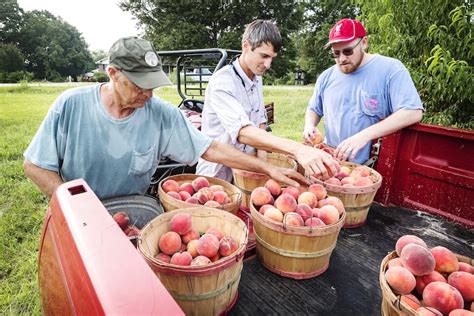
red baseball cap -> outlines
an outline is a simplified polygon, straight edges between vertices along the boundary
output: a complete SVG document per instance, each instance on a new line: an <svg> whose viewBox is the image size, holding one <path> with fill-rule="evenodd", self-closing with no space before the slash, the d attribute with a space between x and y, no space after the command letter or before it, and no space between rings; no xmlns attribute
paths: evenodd
<svg viewBox="0 0 474 316"><path fill-rule="evenodd" d="M349 42L357 38L366 36L366 30L362 24L358 20L345 18L336 23L332 28L329 35L329 42L323 47L327 48L329 45L340 42Z"/></svg>

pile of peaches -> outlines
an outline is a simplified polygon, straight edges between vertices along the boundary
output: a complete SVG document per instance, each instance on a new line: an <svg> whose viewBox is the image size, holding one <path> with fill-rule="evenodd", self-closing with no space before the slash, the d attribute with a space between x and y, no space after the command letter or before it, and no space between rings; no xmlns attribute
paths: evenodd
<svg viewBox="0 0 474 316"><path fill-rule="evenodd" d="M337 174L325 180L319 178L319 180L331 185L345 187L365 187L370 186L377 182L377 177L371 174L371 169L366 166L358 166L352 169L348 166L342 165Z"/></svg>
<svg viewBox="0 0 474 316"><path fill-rule="evenodd" d="M122 230L128 237L135 237L139 235L140 231L136 226L132 225L130 225L130 219L128 213L127 213L123 211L119 211L112 216L114 220Z"/></svg>
<svg viewBox="0 0 474 316"><path fill-rule="evenodd" d="M230 236L226 236L218 229L214 227L210 227L202 236L196 229L192 228L192 216L187 213L178 213L172 217L169 223L169 231L160 236L158 246L160 251L154 258L158 260L167 263L183 266L195 266L206 265L233 254L239 247L238 243Z"/></svg>
<svg viewBox="0 0 474 316"><path fill-rule="evenodd" d="M230 198L225 191L223 186L219 185L211 185L206 177L197 177L191 182L185 182L180 185L177 181L170 179L166 180L162 185L162 188L166 194L177 200L193 204L198 204L210 207L219 208L223 205L231 202Z"/></svg>
<svg viewBox="0 0 474 316"><path fill-rule="evenodd" d="M270 178L262 187L258 187L253 190L251 194L251 201L255 207L264 217L277 222L281 222L285 225L298 226L325 226L337 223L344 212L344 206L341 200L336 197L328 196L325 188L320 184L313 184L306 188L299 189L291 186L282 188L278 182Z"/></svg>
<svg viewBox="0 0 474 316"><path fill-rule="evenodd" d="M403 235L396 243L396 252L399 257L391 259L387 264L388 268L385 273L385 279L395 294L402 295L400 300L410 306L421 315L473 315L474 309L474 267L467 263L459 262L458 257L450 250L442 246L437 246L430 249L422 239L413 235Z"/></svg>

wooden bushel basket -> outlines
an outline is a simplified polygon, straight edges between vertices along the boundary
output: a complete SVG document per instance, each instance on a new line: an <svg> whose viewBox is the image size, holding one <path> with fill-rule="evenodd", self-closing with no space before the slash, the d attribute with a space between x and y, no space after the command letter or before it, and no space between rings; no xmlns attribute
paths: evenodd
<svg viewBox="0 0 474 316"><path fill-rule="evenodd" d="M238 211L242 200L242 192L235 186L223 180L216 178L191 174L180 174L171 176L164 179L158 184L158 195L161 203L165 211L168 212L173 210L182 208L203 207L202 205L194 204L183 201L178 200L172 197L165 193L162 187L163 182L167 180L174 180L180 184L180 185L185 182L191 182L198 177L203 177L207 179L211 185L219 185L223 186L225 191L231 200L231 202L226 204L222 205L221 209L225 211L229 212L235 215Z"/></svg>
<svg viewBox="0 0 474 316"><path fill-rule="evenodd" d="M248 230L242 220L228 212L206 207L180 209L160 215L143 228L139 236L138 249L157 276L185 313L189 315L217 315L228 312L236 302L238 293L238 287L243 266L243 259L248 238ZM237 251L230 255L207 265L197 266L182 266L165 263L154 258L159 253L158 244L160 236L169 230L169 221L176 213L187 213L192 215L192 226L201 233L212 227L219 229L223 234L233 237L239 244Z"/></svg>
<svg viewBox="0 0 474 316"><path fill-rule="evenodd" d="M388 267L388 262L392 259L397 257L396 251L392 251L383 259L381 264L379 274L379 281L382 291L381 315L386 316L416 316L417 314L415 310L410 306L401 300L402 295L398 295L393 292L390 287L386 281L385 277L385 273ZM460 263L461 262L465 262L471 265L474 265L474 260L470 258L460 255L456 255ZM428 309L430 308L426 307Z"/></svg>
<svg viewBox="0 0 474 316"><path fill-rule="evenodd" d="M314 182L321 184L326 188L328 195L337 197L342 201L346 211L346 219L343 228L353 228L362 226L365 222L371 205L378 190L382 183L382 177L378 172L371 168L371 175L376 177L376 182L369 186L361 187L344 187L325 183L319 179L313 178ZM340 165L347 166L352 169L361 165L349 162L340 162Z"/></svg>
<svg viewBox="0 0 474 316"><path fill-rule="evenodd" d="M250 197L251 193L255 188L263 186L270 177L264 174L260 173L251 172L239 169L234 169L233 167L232 172L233 170L234 185L238 187L242 192L243 196L242 201L242 206L250 207ZM296 170L297 166L296 162L291 158L285 155L277 153L268 153L267 158L267 162L278 167L290 168Z"/></svg>
<svg viewBox="0 0 474 316"><path fill-rule="evenodd" d="M277 222L269 219L260 214L252 204L250 209L253 221L257 255L260 261L266 268L275 273L283 276L295 279L308 279L319 275L325 272L329 266L330 257L336 245L339 233L344 223L346 213L344 212L338 222L334 224L322 227L306 227L286 226L282 223Z"/></svg>

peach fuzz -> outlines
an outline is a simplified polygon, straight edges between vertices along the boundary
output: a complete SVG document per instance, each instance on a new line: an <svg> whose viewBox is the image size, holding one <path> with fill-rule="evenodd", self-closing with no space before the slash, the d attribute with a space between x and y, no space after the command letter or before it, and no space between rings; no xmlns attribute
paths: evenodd
<svg viewBox="0 0 474 316"><path fill-rule="evenodd" d="M168 263L170 263L171 258L170 256L166 254L161 252L162 253L158 253L155 257L155 259L156 259L163 262Z"/></svg>
<svg viewBox="0 0 474 316"><path fill-rule="evenodd" d="M195 197L194 196L189 198L184 202L186 202L192 204L199 204L199 200Z"/></svg>
<svg viewBox="0 0 474 316"><path fill-rule="evenodd" d="M179 194L182 201L185 201L191 197L190 193L186 191L182 190L184 191L180 191Z"/></svg>
<svg viewBox="0 0 474 316"><path fill-rule="evenodd" d="M191 196L195 193L194 189L191 183L187 182L180 184L180 188L179 191L184 191L188 192Z"/></svg>
<svg viewBox="0 0 474 316"><path fill-rule="evenodd" d="M193 266L206 265L211 263L211 260L208 258L204 256L198 255L200 256L195 257L191 262L190 266Z"/></svg>
<svg viewBox="0 0 474 316"><path fill-rule="evenodd" d="M197 251L197 247L198 239L192 239L187 245L187 246L186 250L191 254L193 258L197 257L199 255Z"/></svg>
<svg viewBox="0 0 474 316"><path fill-rule="evenodd" d="M341 166L340 170L339 171L336 176L339 180L342 180L344 178L349 177L351 170L349 167L345 166Z"/></svg>
<svg viewBox="0 0 474 316"><path fill-rule="evenodd" d="M272 204L272 196L270 192L267 188L263 187L257 187L252 191L251 196L251 200L254 205L259 206L267 204Z"/></svg>
<svg viewBox="0 0 474 316"><path fill-rule="evenodd" d="M272 179L270 179L265 182L264 187L268 189L271 194L276 197L276 196L280 195L282 188L281 190L281 186L276 180Z"/></svg>
<svg viewBox="0 0 474 316"><path fill-rule="evenodd" d="M274 208L274 206L269 204L264 204L266 205L262 205L259 209L259 213L263 215L264 215L266 210L270 208Z"/></svg>
<svg viewBox="0 0 474 316"><path fill-rule="evenodd" d="M338 211L341 216L345 209L343 204L341 200L338 198L334 196L330 196L325 199L325 205L330 205L335 206Z"/></svg>
<svg viewBox="0 0 474 316"><path fill-rule="evenodd" d="M268 208L265 212L264 217L267 218L268 218L274 221L281 222L283 221L283 213L278 209L274 207L270 208Z"/></svg>
<svg viewBox="0 0 474 316"><path fill-rule="evenodd" d="M416 297L412 294L408 294L406 295L402 295L401 298L401 302L405 303L407 305L415 310L420 307L421 304L417 297Z"/></svg>
<svg viewBox="0 0 474 316"><path fill-rule="evenodd" d="M464 309L455 309L449 313L449 316L474 316L474 312Z"/></svg>
<svg viewBox="0 0 474 316"><path fill-rule="evenodd" d="M395 266L399 266L403 267L403 263L401 262L401 258L397 257L398 258L394 258L390 260L389 259L388 266L390 268Z"/></svg>
<svg viewBox="0 0 474 316"><path fill-rule="evenodd" d="M209 181L204 177L196 177L191 183L195 192L196 192L203 188L208 187L209 187Z"/></svg>
<svg viewBox="0 0 474 316"><path fill-rule="evenodd" d="M221 185L212 185L209 187L214 193L217 192L225 192L224 187Z"/></svg>
<svg viewBox="0 0 474 316"><path fill-rule="evenodd" d="M294 212L289 212L284 215L283 221L284 225L293 226L304 226L304 221L302 217L298 214Z"/></svg>
<svg viewBox="0 0 474 316"><path fill-rule="evenodd" d="M221 240L224 236L224 234L218 229L214 227L210 227L206 232L206 234L211 234L217 237L218 240Z"/></svg>
<svg viewBox="0 0 474 316"><path fill-rule="evenodd" d="M370 176L371 172L371 169L369 167L365 166L358 166L354 168L353 171L359 171L362 177L365 177Z"/></svg>
<svg viewBox="0 0 474 316"><path fill-rule="evenodd" d="M463 262L459 262L459 269L458 271L468 272L469 273L474 274L474 267L467 263Z"/></svg>
<svg viewBox="0 0 474 316"><path fill-rule="evenodd" d="M362 177L361 172L360 170L353 170L349 176L355 180L356 181Z"/></svg>
<svg viewBox="0 0 474 316"><path fill-rule="evenodd" d="M170 191L171 192L167 192L166 194L171 197L173 198L181 201L182 199L181 200L181 196L178 192Z"/></svg>
<svg viewBox="0 0 474 316"><path fill-rule="evenodd" d="M171 231L169 231L162 235L159 240L159 248L162 252L166 254L171 255L175 253L181 249L181 238L179 234L175 232Z"/></svg>
<svg viewBox="0 0 474 316"><path fill-rule="evenodd" d="M341 184L340 180L334 177L333 177L331 178L330 178L324 181L327 184L338 186L341 186Z"/></svg>
<svg viewBox="0 0 474 316"><path fill-rule="evenodd" d="M311 217L313 218L308 218L305 222L305 226L317 227L326 226L326 224L320 219L316 217Z"/></svg>
<svg viewBox="0 0 474 316"><path fill-rule="evenodd" d="M221 204L219 202L212 200L205 202L204 205L205 206L213 208L221 208Z"/></svg>
<svg viewBox="0 0 474 316"><path fill-rule="evenodd" d="M189 253L185 251L184 252L172 254L174 255L171 257L170 264L178 265L183 266L189 266L191 262L193 259L190 253Z"/></svg>
<svg viewBox="0 0 474 316"><path fill-rule="evenodd" d="M298 202L298 204L305 204L312 208L313 206L314 208L317 204L317 198L313 193L309 192L304 192L302 193L301 193L297 200Z"/></svg>
<svg viewBox="0 0 474 316"><path fill-rule="evenodd" d="M420 316L443 316L443 314L434 308L432 307L418 307L420 308L416 309L417 314L415 315Z"/></svg>
<svg viewBox="0 0 474 316"><path fill-rule="evenodd" d="M220 240L219 245L219 254L224 257L224 256L228 256L235 252L238 248L238 245L236 241L230 236L225 236Z"/></svg>
<svg viewBox="0 0 474 316"><path fill-rule="evenodd" d="M179 234L180 235L184 235L190 231L192 227L192 217L190 214L186 213L181 213L174 215L169 222L170 230Z"/></svg>
<svg viewBox="0 0 474 316"><path fill-rule="evenodd" d="M308 187L308 191L312 193L316 196L317 200L321 200L325 198L326 198L327 194L327 189L326 191L325 187L320 184L312 184Z"/></svg>
<svg viewBox="0 0 474 316"><path fill-rule="evenodd" d="M301 216L304 221L313 216L312 209L312 208L305 204L297 204L297 208L296 208L295 212Z"/></svg>
<svg viewBox="0 0 474 316"><path fill-rule="evenodd" d="M201 255L211 258L215 256L218 252L219 248L219 241L217 237L215 235L206 233L198 240L197 247L198 254Z"/></svg>
<svg viewBox="0 0 474 316"><path fill-rule="evenodd" d="M294 196L291 195L286 193L282 193L275 201L273 205L283 213L293 212L296 210L297 206L296 200L295 200Z"/></svg>
<svg viewBox="0 0 474 316"><path fill-rule="evenodd" d="M354 186L358 187L362 187L369 186L373 184L372 180L368 177L362 177L360 178L354 182Z"/></svg>
<svg viewBox="0 0 474 316"><path fill-rule="evenodd" d="M339 213L336 207L335 207L331 205L326 205L322 207L321 207L318 212L318 218L322 220L326 225L330 225L336 223L339 219Z"/></svg>
<svg viewBox="0 0 474 316"><path fill-rule="evenodd" d="M162 188L166 193L171 192L179 192L180 190L180 185L174 180L168 179L170 180L166 180L162 185Z"/></svg>
<svg viewBox="0 0 474 316"><path fill-rule="evenodd" d="M422 276L417 276L416 279L416 291L421 295L422 295L425 287L430 283L437 281L446 283L447 282L444 276L439 273L440 272L434 271L429 274Z"/></svg>
<svg viewBox="0 0 474 316"><path fill-rule="evenodd" d="M182 241L184 244L188 244L191 240L196 240L200 238L199 232L195 229L191 228L190 231L183 235L182 236Z"/></svg>
<svg viewBox="0 0 474 316"><path fill-rule="evenodd" d="M395 247L396 252L398 256L400 256L402 250L407 244L414 243L424 247L424 248L428 248L425 242L420 238L414 235L402 235L397 241Z"/></svg>
<svg viewBox="0 0 474 316"><path fill-rule="evenodd" d="M471 273L461 271L457 271L450 274L448 278L448 284L456 288L461 294L465 302L470 302L474 301L474 275L470 274Z"/></svg>
<svg viewBox="0 0 474 316"><path fill-rule="evenodd" d="M288 194L292 196L297 200L299 196L302 192L297 188L292 186L287 186L289 187L285 187L282 191L281 194Z"/></svg>
<svg viewBox="0 0 474 316"><path fill-rule="evenodd" d="M223 191L214 191L214 195L213 200L219 203L220 204L225 204L227 196L227 194Z"/></svg>
<svg viewBox="0 0 474 316"><path fill-rule="evenodd" d="M341 185L343 186L347 184L349 184L354 185L354 184L356 180L354 178L348 177L344 177L346 178L341 179Z"/></svg>
<svg viewBox="0 0 474 316"><path fill-rule="evenodd" d="M401 259L404 266L406 268L412 273L417 276L426 275L434 271L435 265L435 260L429 250L417 244L412 243L405 246L401 252Z"/></svg>
<svg viewBox="0 0 474 316"><path fill-rule="evenodd" d="M434 258L436 263L435 270L441 273L451 273L459 270L459 263L457 258L455 254L450 250L446 248L441 246L437 246L430 250Z"/></svg>
<svg viewBox="0 0 474 316"><path fill-rule="evenodd" d="M462 309L464 304L463 299L459 291L455 288L447 283L436 281L431 283L426 286L423 292L423 303L427 306L432 307L444 314L449 314L453 310L458 309Z"/></svg>
<svg viewBox="0 0 474 316"><path fill-rule="evenodd" d="M416 282L415 278L412 273L403 267L396 266L388 269L385 273L385 278L387 282L392 289L396 294L408 294L415 288Z"/></svg>

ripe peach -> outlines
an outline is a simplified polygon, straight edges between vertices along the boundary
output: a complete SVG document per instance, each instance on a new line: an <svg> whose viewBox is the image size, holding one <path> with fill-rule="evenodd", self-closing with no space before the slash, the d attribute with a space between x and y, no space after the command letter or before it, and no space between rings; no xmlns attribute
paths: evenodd
<svg viewBox="0 0 474 316"><path fill-rule="evenodd" d="M436 281L431 283L426 286L423 292L423 301L426 306L433 307L439 311L444 314L448 314L453 310L458 309L462 309L464 304L462 296L458 290L452 286L447 283Z"/></svg>
<svg viewBox="0 0 474 316"><path fill-rule="evenodd" d="M268 189L271 194L276 197L276 196L280 195L281 191L281 186L278 182L273 179L270 179L265 182L264 187Z"/></svg>
<svg viewBox="0 0 474 316"><path fill-rule="evenodd" d="M198 240L197 246L197 250L199 254L199 255L203 255L209 258L211 258L215 256L218 252L219 248L219 241L217 237L215 235L206 233Z"/></svg>
<svg viewBox="0 0 474 316"><path fill-rule="evenodd" d="M190 214L186 213L181 213L174 215L171 219L169 224L170 226L170 230L175 232L179 234L180 235L184 235L190 231L192 227L192 217Z"/></svg>
<svg viewBox="0 0 474 316"><path fill-rule="evenodd" d="M362 177L361 171L359 170L354 169L350 174L350 177L357 181L359 179Z"/></svg>
<svg viewBox="0 0 474 316"><path fill-rule="evenodd" d="M448 273L454 272L459 270L459 264L458 260L456 256L453 252L446 248L441 246L437 246L430 250L434 258L436 263L435 270L441 273Z"/></svg>
<svg viewBox="0 0 474 316"><path fill-rule="evenodd" d="M185 202L193 204L199 204L199 200L195 197L193 196L189 198L185 201Z"/></svg>
<svg viewBox="0 0 474 316"><path fill-rule="evenodd" d="M319 215L318 211L319 213L319 208L314 208L310 211L312 212L312 216L318 218L318 213Z"/></svg>
<svg viewBox="0 0 474 316"><path fill-rule="evenodd" d="M459 270L457 271L462 271L467 272L473 274L474 274L474 267L467 263L463 262L459 262Z"/></svg>
<svg viewBox="0 0 474 316"><path fill-rule="evenodd" d="M389 267L399 266L403 267L403 263L401 262L401 258L397 257L392 259L388 262L388 267L391 268Z"/></svg>
<svg viewBox="0 0 474 316"><path fill-rule="evenodd" d="M206 265L211 263L211 260L208 258L204 256L198 255L200 256L195 257L191 262L190 266L193 266Z"/></svg>
<svg viewBox="0 0 474 316"><path fill-rule="evenodd" d="M191 184L192 184L194 191L196 192L203 188L208 187L209 187L209 182L207 179L207 178L202 177L198 177L194 179Z"/></svg>
<svg viewBox="0 0 474 316"><path fill-rule="evenodd" d="M317 204L317 198L313 193L309 192L305 192L301 193L297 200L300 205L301 203L305 204L312 208L313 206L314 208Z"/></svg>
<svg viewBox="0 0 474 316"><path fill-rule="evenodd" d="M170 180L166 180L162 185L163 190L167 193L170 192L179 192L180 190L180 185L174 180L168 179Z"/></svg>
<svg viewBox="0 0 474 316"><path fill-rule="evenodd" d="M358 166L353 169L353 170L360 171L361 176L364 177L370 176L371 172L371 169L369 167L365 166Z"/></svg>
<svg viewBox="0 0 474 316"><path fill-rule="evenodd" d="M334 196L330 196L325 199L325 204L335 206L338 211L340 216L343 213L345 209L343 204L341 200L338 198Z"/></svg>
<svg viewBox="0 0 474 316"><path fill-rule="evenodd" d="M284 215L283 222L285 225L294 226L304 226L304 221L302 217L297 213L293 212L289 212Z"/></svg>
<svg viewBox="0 0 474 316"><path fill-rule="evenodd" d="M191 194L189 192L182 190L184 191L180 191L179 194L182 201L185 201L191 197Z"/></svg>
<svg viewBox="0 0 474 316"><path fill-rule="evenodd" d="M474 316L474 312L469 311L465 309L454 309L456 310L452 310L449 314L449 316Z"/></svg>
<svg viewBox="0 0 474 316"><path fill-rule="evenodd" d="M116 213L112 216L114 220L122 230L124 230L128 227L130 220L128 214L125 212L121 211Z"/></svg>
<svg viewBox="0 0 474 316"><path fill-rule="evenodd" d="M294 197L294 198L296 201L301 193L299 189L295 187L291 186L287 186L289 187L285 187L282 191L281 194L288 194Z"/></svg>
<svg viewBox="0 0 474 316"><path fill-rule="evenodd" d="M213 200L214 196L214 193L210 188L206 187L201 189L197 192L198 194L198 199L202 205L208 201Z"/></svg>
<svg viewBox="0 0 474 316"><path fill-rule="evenodd" d="M162 235L159 240L159 248L162 252L166 254L171 255L175 253L180 250L181 246L181 239L179 234L173 231L169 231Z"/></svg>
<svg viewBox="0 0 474 316"><path fill-rule="evenodd" d="M278 209L274 207L273 207L266 209L264 216L265 217L278 222L282 222L283 220L283 213Z"/></svg>
<svg viewBox="0 0 474 316"><path fill-rule="evenodd" d="M396 266L388 269L385 273L385 277L387 282L394 292L398 294L408 294L415 288L416 282L415 278L412 273L405 268L400 266Z"/></svg>
<svg viewBox="0 0 474 316"><path fill-rule="evenodd" d="M297 204L297 207L295 212L301 216L304 221L313 216L311 207L310 207L306 204Z"/></svg>
<svg viewBox="0 0 474 316"><path fill-rule="evenodd" d="M171 257L168 255L164 253L159 253L155 256L155 260L156 259L163 262L168 263L170 263Z"/></svg>
<svg viewBox="0 0 474 316"><path fill-rule="evenodd" d="M354 185L354 184L356 180L354 178L350 177L346 177L341 179L341 185L344 186L344 185L349 184Z"/></svg>
<svg viewBox="0 0 474 316"><path fill-rule="evenodd" d="M263 215L264 215L266 210L270 208L274 208L274 206L269 204L264 204L266 205L262 205L259 209L259 213Z"/></svg>
<svg viewBox="0 0 474 316"><path fill-rule="evenodd" d="M318 133L315 133L313 138L311 138L311 141L312 145L317 145L321 143L322 143L322 142L324 138L324 137L321 133L317 132Z"/></svg>
<svg viewBox="0 0 474 316"><path fill-rule="evenodd" d="M186 245L182 243L181 246L180 251L178 252L182 252L186 250L187 246Z"/></svg>
<svg viewBox="0 0 474 316"><path fill-rule="evenodd" d="M306 219L305 224L305 226L311 226L315 227L326 226L326 224L320 219L316 217L314 217Z"/></svg>
<svg viewBox="0 0 474 316"><path fill-rule="evenodd" d="M252 191L251 196L251 200L254 205L259 206L266 204L271 204L272 198L272 196L270 192L267 188L263 187L257 187Z"/></svg>
<svg viewBox="0 0 474 316"><path fill-rule="evenodd" d="M403 302L415 310L420 307L421 304L417 297L416 297L412 294L408 294L406 295L402 295L401 298L401 302Z"/></svg>
<svg viewBox="0 0 474 316"><path fill-rule="evenodd" d="M187 250L191 255L194 258L198 256L199 255L197 249L198 239L194 239L190 241L189 241L187 245Z"/></svg>
<svg viewBox="0 0 474 316"><path fill-rule="evenodd" d="M426 248L417 244L412 243L407 245L402 249L401 254L401 259L404 266L406 268L412 273L417 276L426 275L434 271L435 265L435 260L430 251Z"/></svg>
<svg viewBox="0 0 474 316"><path fill-rule="evenodd" d="M282 193L274 202L274 206L278 209L283 213L293 212L296 210L297 206L296 200L295 200L294 196L291 195L286 193Z"/></svg>
<svg viewBox="0 0 474 316"><path fill-rule="evenodd" d="M327 184L338 186L341 186L341 184L340 180L334 177L333 177L331 178L330 178L324 181Z"/></svg>
<svg viewBox="0 0 474 316"><path fill-rule="evenodd" d="M416 279L416 290L421 296L422 294L424 289L429 283L433 282L438 281L446 283L447 282L444 276L439 273L440 272L434 271L424 276L417 276Z"/></svg>
<svg viewBox="0 0 474 316"><path fill-rule="evenodd" d="M179 191L184 191L188 192L191 196L195 193L194 189L191 183L187 182L180 184L180 188Z"/></svg>
<svg viewBox="0 0 474 316"><path fill-rule="evenodd" d="M342 184L342 187L350 188L354 188L355 186L354 185L349 183L344 183L346 184Z"/></svg>
<svg viewBox="0 0 474 316"><path fill-rule="evenodd" d="M326 198L327 194L327 189L326 191L325 187L320 184L312 184L308 187L308 191L312 193L316 196L317 200L320 200Z"/></svg>
<svg viewBox="0 0 474 316"><path fill-rule="evenodd" d="M321 207L318 212L318 218L320 218L326 225L330 225L336 223L339 219L339 213L336 207L335 207L331 205L326 205L322 207Z"/></svg>
<svg viewBox="0 0 474 316"><path fill-rule="evenodd" d="M206 232L206 234L211 234L215 236L216 236L219 241L224 237L224 234L218 229L214 227L210 227Z"/></svg>
<svg viewBox="0 0 474 316"><path fill-rule="evenodd" d="M184 244L188 244L191 240L199 239L200 237L199 232L195 229L191 228L186 234L182 235L182 241Z"/></svg>
<svg viewBox="0 0 474 316"><path fill-rule="evenodd" d="M209 187L214 193L217 192L225 192L224 187L221 185L212 185Z"/></svg>
<svg viewBox="0 0 474 316"><path fill-rule="evenodd" d="M339 180L342 180L344 178L349 177L351 170L349 167L345 166L341 166L340 170L339 171L336 176Z"/></svg>
<svg viewBox="0 0 474 316"><path fill-rule="evenodd" d="M238 245L236 241L230 236L225 236L220 240L219 245L219 254L222 256L228 256L235 252L238 248Z"/></svg>
<svg viewBox="0 0 474 316"><path fill-rule="evenodd" d="M221 256L218 251L215 256L211 257L210 260L211 262L215 262L221 258Z"/></svg>
<svg viewBox="0 0 474 316"><path fill-rule="evenodd" d="M355 181L354 186L358 187L362 187L369 186L373 184L372 180L368 177L362 177Z"/></svg>
<svg viewBox="0 0 474 316"><path fill-rule="evenodd" d="M167 195L172 197L173 198L181 201L182 199L181 200L181 195L177 192L171 191L166 193Z"/></svg>
<svg viewBox="0 0 474 316"><path fill-rule="evenodd" d="M170 264L185 266L189 266L192 260L193 260L192 255L185 251L184 252L178 253L173 254L170 261Z"/></svg>
<svg viewBox="0 0 474 316"><path fill-rule="evenodd" d="M226 193L223 191L215 191L214 194L214 198L213 196L214 201L218 202L220 204L225 204L226 198L228 197Z"/></svg>
<svg viewBox="0 0 474 316"><path fill-rule="evenodd" d="M420 316L443 316L443 314L434 308L432 307L418 307L420 308L416 309L417 314L415 315Z"/></svg>
<svg viewBox="0 0 474 316"><path fill-rule="evenodd" d="M219 202L212 200L205 202L204 205L205 206L213 208L221 208L221 204Z"/></svg>
<svg viewBox="0 0 474 316"><path fill-rule="evenodd" d="M424 247L424 248L428 248L425 242L420 238L414 235L403 235L397 240L395 248L396 248L396 252L398 256L401 256L401 252L402 250L407 244L414 243Z"/></svg>
<svg viewBox="0 0 474 316"><path fill-rule="evenodd" d="M474 275L467 272L457 271L450 274L448 278L448 284L456 288L461 294L465 302L469 302L474 301Z"/></svg>
<svg viewBox="0 0 474 316"><path fill-rule="evenodd" d="M125 234L129 237L134 237L139 235L140 231L137 227L133 225L129 225L124 231Z"/></svg>

